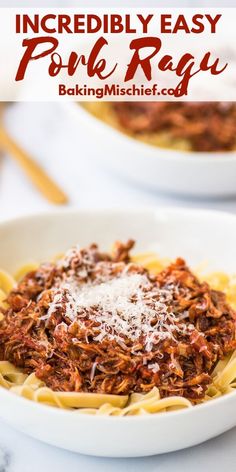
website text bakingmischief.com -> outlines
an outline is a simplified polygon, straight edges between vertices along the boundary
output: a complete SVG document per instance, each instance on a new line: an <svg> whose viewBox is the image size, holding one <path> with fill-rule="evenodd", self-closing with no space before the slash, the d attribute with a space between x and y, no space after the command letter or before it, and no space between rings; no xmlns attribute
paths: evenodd
<svg viewBox="0 0 236 472"><path fill-rule="evenodd" d="M126 88L117 84L112 84L110 85L106 84L102 87L90 87L86 84L82 85L77 84L71 87L61 83L58 87L59 96L70 96L89 97L98 99L102 99L105 97L117 97L122 96L130 97L137 96L135 97L146 96L173 96L178 97L181 93L180 87L172 88L161 88L155 82L151 87L147 87L143 84L138 86L134 84Z"/></svg>

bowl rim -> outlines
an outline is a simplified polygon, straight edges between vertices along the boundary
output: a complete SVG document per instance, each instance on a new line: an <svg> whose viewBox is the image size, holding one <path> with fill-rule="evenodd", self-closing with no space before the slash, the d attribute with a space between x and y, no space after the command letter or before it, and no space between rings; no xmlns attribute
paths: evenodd
<svg viewBox="0 0 236 472"><path fill-rule="evenodd" d="M145 204L138 207L134 206L126 206L124 209L122 206L113 208L108 206L99 208L100 207L79 208L75 205L71 205L70 207L58 207L34 211L30 211L29 213L11 217L5 216L0 219L0 230L5 226L15 224L22 222L28 222L28 220L43 218L53 218L60 215L63 217L67 215L84 215L88 214L90 216L95 213L103 215L115 214L119 215L126 214L132 214L136 216L141 213L153 214L153 215L157 214L164 217L168 216L169 217L173 215L180 216L191 216L207 218L224 218L236 221L236 214L229 210L220 210L208 208L193 208L182 206L175 207L174 205L164 205L159 207L155 205L147 205Z"/></svg>
<svg viewBox="0 0 236 472"><path fill-rule="evenodd" d="M87 110L80 105L87 102L70 101L68 102L62 102L69 113L78 119L81 117L82 121L88 123L90 122L90 126L94 127L94 125L101 134L109 133L112 141L112 137L119 139L124 146L128 145L133 146L134 150L143 149L143 151L149 151L145 158L164 158L170 160L178 161L181 159L183 163L195 162L198 163L206 163L214 166L216 161L222 163L232 162L236 160L236 150L221 152L207 152L185 151L157 146L138 140L134 137L128 135L106 123L93 115ZM135 151L132 156L135 157Z"/></svg>
<svg viewBox="0 0 236 472"><path fill-rule="evenodd" d="M185 216L211 218L225 218L234 221L236 229L236 215L232 213L225 211L206 209L191 209L182 207L178 208L171 206L158 208L154 206L146 206L139 208L106 208L98 209L94 208L84 209L80 209L75 207L38 212L12 218L8 218L0 221L0 233L2 228L20 223L27 223L35 219L44 218L48 218L69 215L79 216L80 215L92 215L95 213L106 215L113 214L131 213L135 215L145 212L162 215L169 217L174 214ZM36 402L20 396L0 386L0 396L7 398L14 398L19 405L25 405L35 409L39 412L47 412L53 415L55 414L64 417L68 415L72 417L76 417L75 410L69 410L57 408L46 404ZM236 389L235 391L197 405L179 410L168 412L168 418L177 417L182 417L183 415L196 414L200 411L213 408L234 398L236 399ZM117 422L125 423L131 421L155 421L157 417L161 422L165 417L167 412L161 412L148 415L118 417L120 416L100 416L83 413L80 417L91 418L87 421L95 421L99 418L105 422L114 421L114 417Z"/></svg>

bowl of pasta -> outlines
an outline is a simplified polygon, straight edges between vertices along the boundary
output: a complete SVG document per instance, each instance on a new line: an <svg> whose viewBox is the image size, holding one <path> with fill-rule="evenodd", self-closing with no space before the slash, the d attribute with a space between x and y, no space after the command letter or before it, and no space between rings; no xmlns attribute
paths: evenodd
<svg viewBox="0 0 236 472"><path fill-rule="evenodd" d="M236 149L236 103L214 102L97 102L71 103L64 104L82 136L93 137L93 141L85 144L91 155L114 173L133 182L137 185L156 190L181 195L190 195L198 197L222 197L235 195Z"/></svg>
<svg viewBox="0 0 236 472"><path fill-rule="evenodd" d="M69 210L24 217L0 223L0 417L19 430L47 443L73 451L91 455L113 457L135 457L164 453L193 446L216 436L236 425L236 217L230 214L210 211L163 208L157 209L138 210Z"/></svg>

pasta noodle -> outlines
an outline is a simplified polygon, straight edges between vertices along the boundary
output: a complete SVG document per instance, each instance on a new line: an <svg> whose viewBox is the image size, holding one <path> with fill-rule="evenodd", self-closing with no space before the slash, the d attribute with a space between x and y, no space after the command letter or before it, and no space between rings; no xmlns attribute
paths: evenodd
<svg viewBox="0 0 236 472"><path fill-rule="evenodd" d="M32 271L37 269L38 265L37 263L28 263L28 264L23 266L16 272L14 276L14 280L17 282L21 280L26 274Z"/></svg>
<svg viewBox="0 0 236 472"><path fill-rule="evenodd" d="M122 395L68 392L64 392L54 391L46 386L44 382L37 378L34 373L27 375L7 361L0 361L0 386L14 393L30 400L60 408L67 409L73 409L79 414L104 415L116 416L141 415L157 413L192 407L192 403L186 398L179 396L170 396L165 398L161 398L159 390L156 386L146 394L136 393L129 395ZM233 352L230 356L218 362L212 374L212 383L208 389L204 401L210 400L231 392L236 389L236 352ZM228 300L232 306L236 308L236 277L231 277L221 272L217 272L205 277L212 287L225 292ZM12 289L17 281L30 271L36 268L38 264L28 264L20 269L14 278L4 271L0 271L0 304L5 310L6 306L5 298ZM131 259L135 262L148 269L151 273L156 274L166 267L169 262L167 259L161 259L152 253L145 253L136 255Z"/></svg>
<svg viewBox="0 0 236 472"><path fill-rule="evenodd" d="M144 131L141 133L134 133L123 127L120 123L116 113L111 107L111 103L107 102L89 102L78 105L84 107L87 111L97 118L101 120L112 127L129 136L143 142L154 146L176 150L185 151L191 151L191 146L187 139L179 137L174 137L166 130L153 133L153 132Z"/></svg>
<svg viewBox="0 0 236 472"><path fill-rule="evenodd" d="M101 414L121 416L144 413L156 413L171 408L175 409L179 407L183 408L192 406L189 400L179 396L160 399L159 389L153 388L147 395L137 394L131 394L130 398L127 396L70 392L55 392L49 388L33 374L27 375L23 374L10 363L5 361L0 361L0 385L10 391L30 400L65 409L79 409L78 413Z"/></svg>
<svg viewBox="0 0 236 472"><path fill-rule="evenodd" d="M191 102L181 102L177 103L165 102L89 102L81 104L87 111L110 126L135 139L153 146L188 152L203 152L230 151L235 150L236 146L235 138L236 122L236 108L234 103L229 103L226 111L225 105L220 102L216 103L210 102L195 103Z"/></svg>
<svg viewBox="0 0 236 472"><path fill-rule="evenodd" d="M0 270L0 285L1 293L8 294L11 290L13 287L15 283L15 279L9 274L2 270Z"/></svg>

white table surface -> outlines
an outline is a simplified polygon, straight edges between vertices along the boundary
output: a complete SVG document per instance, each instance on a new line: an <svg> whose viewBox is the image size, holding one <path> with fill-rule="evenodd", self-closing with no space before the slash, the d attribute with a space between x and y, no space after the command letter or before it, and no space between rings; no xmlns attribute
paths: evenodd
<svg viewBox="0 0 236 472"><path fill-rule="evenodd" d="M62 104L15 104L7 113L7 122L12 134L30 151L61 184L70 196L71 205L86 208L93 207L100 208L105 207L140 206L147 205L166 206L170 205L219 209L236 212L236 199L199 201L166 196L144 189L140 189L111 175L96 162L96 143L93 143L91 136L81 136L68 111L64 109ZM48 472L54 470L58 472L70 471L123 472L129 467L129 471L162 472L175 472L187 470L194 472L213 470L217 472L236 468L236 428L216 439L195 448L171 454L141 459L118 460L91 458L74 454L45 445L16 432L5 424L0 423L0 472ZM0 163L0 219L40 211L48 211L51 207L33 188L15 164L8 156L2 156Z"/></svg>

